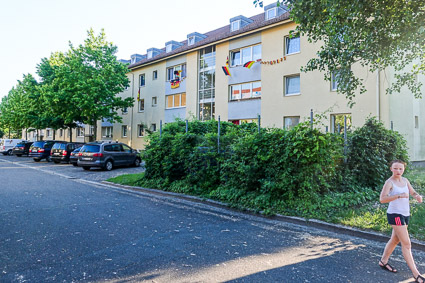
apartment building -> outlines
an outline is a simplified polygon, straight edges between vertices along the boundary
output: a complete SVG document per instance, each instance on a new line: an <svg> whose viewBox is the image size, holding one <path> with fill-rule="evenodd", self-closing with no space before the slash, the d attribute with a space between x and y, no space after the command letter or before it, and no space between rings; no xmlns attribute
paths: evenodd
<svg viewBox="0 0 425 283"><path fill-rule="evenodd" d="M290 31L297 27L290 19L286 7L273 4L264 7L264 12L249 18L242 15L230 19L228 25L203 34L191 30L184 41L169 40L164 47L148 49L144 55L136 54L131 56L128 76L131 86L119 95L123 97L133 97L136 102L133 108L124 110L122 114L123 122L112 124L106 121L98 121L98 137L124 142L137 149L144 149L146 129L157 132L162 125L173 121L177 118L207 120L220 117L221 121L229 121L236 124L247 122L257 122L260 116L262 127L292 127L310 116L311 109L314 113L324 113L327 118L324 122L323 131L338 131L345 116L350 127L360 127L369 116L376 116L388 127L398 131L404 135L408 142L410 158L414 161L425 161L424 143L425 121L422 112L425 108L423 100L414 99L406 90L399 94L390 96L385 94L385 90L394 77L391 70L374 74L359 66L353 66L354 72L364 80L367 92L356 96L354 107L350 108L344 96L337 93L337 84L332 77L331 82L324 80L324 74L318 71L304 73L299 70L315 55L320 45L309 43L306 37L290 37ZM74 134L77 141L85 136L77 130Z"/></svg>

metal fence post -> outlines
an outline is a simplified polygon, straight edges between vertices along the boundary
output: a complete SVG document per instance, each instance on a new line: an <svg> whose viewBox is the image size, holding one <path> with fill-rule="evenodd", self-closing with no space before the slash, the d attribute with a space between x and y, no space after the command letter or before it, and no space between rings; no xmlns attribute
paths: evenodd
<svg viewBox="0 0 425 283"><path fill-rule="evenodd" d="M162 138L162 120L160 120L160 138Z"/></svg>
<svg viewBox="0 0 425 283"><path fill-rule="evenodd" d="M221 127L220 118L220 114L218 117L218 134L217 143L218 153L220 153L220 135Z"/></svg>
<svg viewBox="0 0 425 283"><path fill-rule="evenodd" d="M391 121L391 130L393 130L393 121Z"/></svg>
<svg viewBox="0 0 425 283"><path fill-rule="evenodd" d="M187 134L188 132L188 120L185 120L186 127L185 130Z"/></svg>
<svg viewBox="0 0 425 283"><path fill-rule="evenodd" d="M344 162L347 162L347 116L344 116Z"/></svg>
<svg viewBox="0 0 425 283"><path fill-rule="evenodd" d="M260 133L261 129L261 116L259 113L258 118L258 133Z"/></svg>
<svg viewBox="0 0 425 283"><path fill-rule="evenodd" d="M310 115L310 119L311 129L313 129L313 109L311 109Z"/></svg>

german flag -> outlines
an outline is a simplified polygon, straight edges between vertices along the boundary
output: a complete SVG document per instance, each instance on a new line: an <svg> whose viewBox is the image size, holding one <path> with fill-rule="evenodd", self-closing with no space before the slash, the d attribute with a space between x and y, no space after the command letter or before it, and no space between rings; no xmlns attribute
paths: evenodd
<svg viewBox="0 0 425 283"><path fill-rule="evenodd" d="M222 68L224 73L225 73L226 76L231 76L230 73L229 68L227 66L223 66Z"/></svg>
<svg viewBox="0 0 425 283"><path fill-rule="evenodd" d="M250 69L255 62L256 61L249 61L247 62L242 66L247 68Z"/></svg>

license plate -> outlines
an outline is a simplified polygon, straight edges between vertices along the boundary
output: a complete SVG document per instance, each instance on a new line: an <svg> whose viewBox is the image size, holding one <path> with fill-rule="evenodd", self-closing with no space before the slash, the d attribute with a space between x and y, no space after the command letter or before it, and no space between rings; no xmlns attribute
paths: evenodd
<svg viewBox="0 0 425 283"><path fill-rule="evenodd" d="M37 152L37 150L32 150L32 152Z"/></svg>
<svg viewBox="0 0 425 283"><path fill-rule="evenodd" d="M86 157L82 157L82 160L92 160L92 158Z"/></svg>
<svg viewBox="0 0 425 283"><path fill-rule="evenodd" d="M55 152L54 155L61 155L57 152Z"/></svg>

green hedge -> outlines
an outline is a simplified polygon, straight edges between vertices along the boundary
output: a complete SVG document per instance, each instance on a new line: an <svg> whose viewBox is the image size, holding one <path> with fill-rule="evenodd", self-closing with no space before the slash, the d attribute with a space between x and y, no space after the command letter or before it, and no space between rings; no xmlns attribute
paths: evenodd
<svg viewBox="0 0 425 283"><path fill-rule="evenodd" d="M406 142L398 133L385 129L383 125L374 118L369 118L363 126L350 133L345 150L343 137L338 134L324 133L314 128L308 123L301 123L290 130L272 128L259 130L255 124L244 124L239 126L226 122L220 123L220 148L218 148L218 121L201 122L197 121L189 122L187 134L185 130L186 124L182 121L166 124L161 135L157 133L150 134L148 144L143 154L146 170L141 184L154 186L160 188L218 199L242 207L248 207L266 211L303 215L325 214L332 209L349 205L359 205L364 201L375 198L383 183L389 176L388 163L395 158L407 160Z"/></svg>

